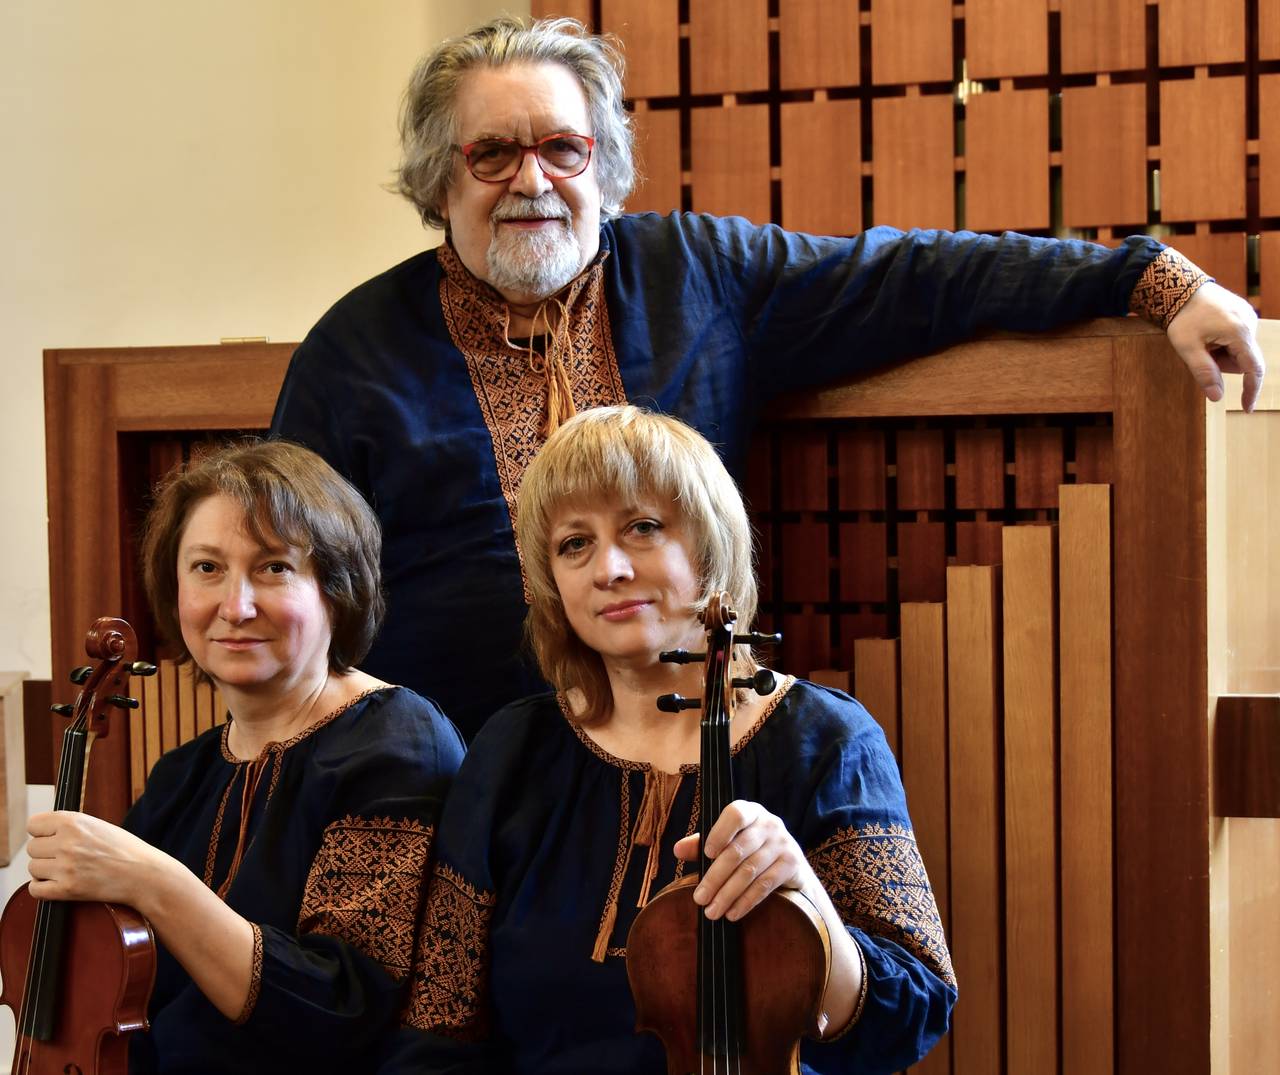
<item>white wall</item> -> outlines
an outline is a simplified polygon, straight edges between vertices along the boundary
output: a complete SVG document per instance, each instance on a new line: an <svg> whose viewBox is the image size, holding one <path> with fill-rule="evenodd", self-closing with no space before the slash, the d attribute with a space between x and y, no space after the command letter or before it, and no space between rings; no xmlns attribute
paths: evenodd
<svg viewBox="0 0 1280 1075"><path fill-rule="evenodd" d="M6 0L0 7L0 389L0 542L0 668L50 677L42 359L44 348L209 343L231 335L296 341L331 303L356 283L434 242L406 202L381 190L397 160L396 119L400 93L416 57L435 43L502 10L528 15L528 1L501 4L488 0L221 0L215 5L169 0Z"/></svg>

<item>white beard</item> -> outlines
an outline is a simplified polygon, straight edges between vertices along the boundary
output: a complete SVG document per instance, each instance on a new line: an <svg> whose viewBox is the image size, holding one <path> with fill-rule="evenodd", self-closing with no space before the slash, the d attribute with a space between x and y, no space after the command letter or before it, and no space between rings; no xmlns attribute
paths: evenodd
<svg viewBox="0 0 1280 1075"><path fill-rule="evenodd" d="M501 293L529 296L541 300L557 292L577 276L582 269L582 247L573 229L570 209L556 193L550 192L532 200L508 194L496 206L490 218L491 239L486 253L487 281ZM560 218L560 226L532 231L500 227L501 220L546 216Z"/></svg>

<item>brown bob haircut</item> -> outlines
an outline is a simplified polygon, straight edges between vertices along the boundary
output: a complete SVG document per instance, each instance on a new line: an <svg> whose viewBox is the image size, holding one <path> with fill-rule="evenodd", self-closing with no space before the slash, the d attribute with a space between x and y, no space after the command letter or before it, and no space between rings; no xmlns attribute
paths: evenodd
<svg viewBox="0 0 1280 1075"><path fill-rule="evenodd" d="M266 547L278 541L305 551L328 607L333 627L328 654L330 667L339 674L349 671L366 655L381 623L385 608L380 582L381 532L379 522L359 492L313 451L284 440L234 442L195 459L159 484L142 534L142 565L146 592L159 629L180 649L180 662L190 659L178 620L178 555L182 536L194 508L206 498L223 494L242 508L248 535Z"/></svg>
<svg viewBox="0 0 1280 1075"><path fill-rule="evenodd" d="M576 415L551 435L524 475L519 497L516 530L528 584L530 608L525 623L526 638L546 679L558 690L582 689L586 704L580 719L584 724L604 717L611 708L612 693L601 657L578 639L570 627L552 574L550 533L554 518L561 507L612 501L632 503L648 498L672 502L679 510L691 538L702 594L697 608L700 612L713 594L728 590L738 615L737 630L744 633L753 622L758 604L750 527L740 492L712 446L696 431L678 419L632 406L595 407ZM752 674L757 666L747 646L735 647L735 675Z"/></svg>

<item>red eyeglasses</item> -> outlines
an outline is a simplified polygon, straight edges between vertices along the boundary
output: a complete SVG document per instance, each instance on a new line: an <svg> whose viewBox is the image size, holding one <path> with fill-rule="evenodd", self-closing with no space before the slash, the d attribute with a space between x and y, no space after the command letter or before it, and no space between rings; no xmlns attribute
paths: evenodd
<svg viewBox="0 0 1280 1075"><path fill-rule="evenodd" d="M462 154L468 171L481 182L495 183L510 180L519 170L526 154L534 153L542 173L550 178L572 178L581 174L588 166L595 140L591 137L572 133L557 133L548 135L528 146L512 138L496 138L482 139L457 147Z"/></svg>

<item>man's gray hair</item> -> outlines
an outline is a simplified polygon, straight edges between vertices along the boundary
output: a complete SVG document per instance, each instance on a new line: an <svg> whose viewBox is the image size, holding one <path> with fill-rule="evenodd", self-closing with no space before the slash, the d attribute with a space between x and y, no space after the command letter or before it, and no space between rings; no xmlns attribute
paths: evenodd
<svg viewBox="0 0 1280 1075"><path fill-rule="evenodd" d="M592 129L589 133L595 140L593 155L602 199L601 216L606 220L618 216L635 183L632 125L623 105L621 52L607 38L589 33L579 21L568 18L538 20L526 25L521 19L503 15L466 34L445 41L418 63L405 93L400 122L403 157L394 189L414 203L426 226L445 227L440 211L453 173L455 147L458 141L455 104L460 82L472 68L528 64L559 63L573 72L583 88Z"/></svg>

